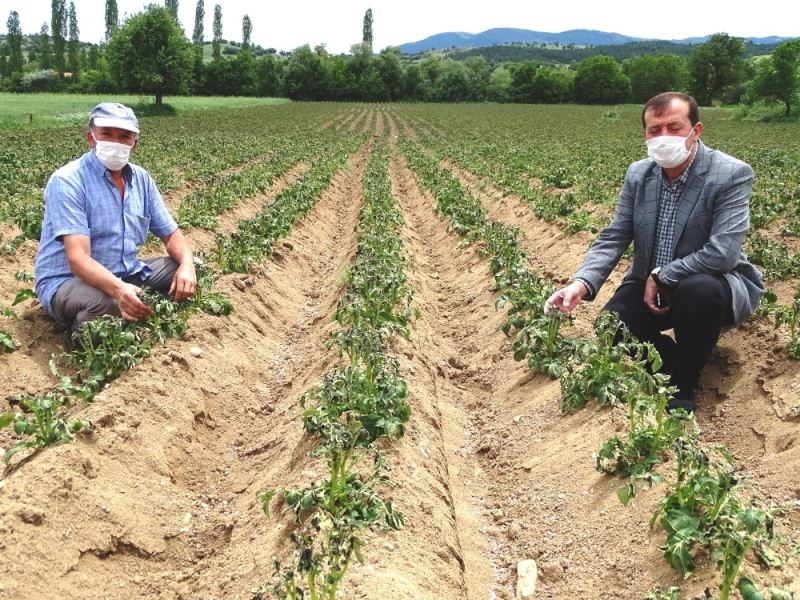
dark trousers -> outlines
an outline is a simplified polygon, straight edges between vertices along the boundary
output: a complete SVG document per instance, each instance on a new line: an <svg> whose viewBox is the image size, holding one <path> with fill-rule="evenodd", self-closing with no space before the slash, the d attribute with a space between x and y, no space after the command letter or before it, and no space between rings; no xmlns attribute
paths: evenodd
<svg viewBox="0 0 800 600"><path fill-rule="evenodd" d="M692 398L701 372L718 340L722 328L733 324L731 288L724 277L704 274L696 274L686 278L671 292L669 300L670 311L663 315L653 315L643 301L645 283L641 281L627 281L619 287L604 309L618 314L634 336L642 341L651 342L659 352L663 361L662 373L670 375L672 384L679 389L677 397ZM661 332L674 328L675 340Z"/></svg>
<svg viewBox="0 0 800 600"><path fill-rule="evenodd" d="M101 290L86 283L76 276L60 286L52 300L53 313L57 321L69 326L70 332L74 332L84 323L106 314L120 317L120 310L115 300ZM147 281L142 282L138 274L124 279L128 283L141 287L145 286L154 291L167 294L178 265L171 257L160 257L142 261L153 269Z"/></svg>

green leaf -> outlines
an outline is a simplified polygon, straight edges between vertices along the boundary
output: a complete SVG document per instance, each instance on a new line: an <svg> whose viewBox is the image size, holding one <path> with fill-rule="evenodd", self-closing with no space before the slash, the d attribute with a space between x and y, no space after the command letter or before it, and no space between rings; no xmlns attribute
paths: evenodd
<svg viewBox="0 0 800 600"><path fill-rule="evenodd" d="M759 541L755 546L754 551L763 564L770 567L779 567L784 565L785 561L763 541Z"/></svg>
<svg viewBox="0 0 800 600"><path fill-rule="evenodd" d="M685 538L696 539L699 533L700 520L688 513L681 510L675 509L669 511L666 517L665 528L670 536L681 534Z"/></svg>
<svg viewBox="0 0 800 600"><path fill-rule="evenodd" d="M681 539L676 542L669 544L664 554L667 561L670 565L680 573L683 579L688 578L693 568L693 559L689 551L691 540Z"/></svg>
<svg viewBox="0 0 800 600"><path fill-rule="evenodd" d="M37 293L32 289L28 288L24 288L18 291L12 304L14 306L28 299L33 298L37 298Z"/></svg>
<svg viewBox="0 0 800 600"><path fill-rule="evenodd" d="M25 441L21 441L16 444L7 450L4 456L4 462L8 463L13 456L19 452L27 448L31 447L30 442Z"/></svg>
<svg viewBox="0 0 800 600"><path fill-rule="evenodd" d="M13 421L15 417L15 413L8 413L0 415L0 429L4 428L10 425Z"/></svg>
<svg viewBox="0 0 800 600"><path fill-rule="evenodd" d="M741 516L741 521L748 533L752 534L757 531L762 521L762 516L761 512L751 507L746 510Z"/></svg>
<svg viewBox="0 0 800 600"><path fill-rule="evenodd" d="M738 584L738 589L744 600L764 600L764 596L758 589L758 588L753 581L746 577L740 577Z"/></svg>
<svg viewBox="0 0 800 600"><path fill-rule="evenodd" d="M633 496L629 485L625 485L618 488L616 493L621 503L626 507Z"/></svg>
<svg viewBox="0 0 800 600"><path fill-rule="evenodd" d="M7 332L0 330L0 352L6 351L11 352L17 349L19 346Z"/></svg>
<svg viewBox="0 0 800 600"><path fill-rule="evenodd" d="M261 501L263 510L267 517L271 516L270 515L269 505L274 496L278 493L278 490L273 490L262 493L260 496L258 496Z"/></svg>

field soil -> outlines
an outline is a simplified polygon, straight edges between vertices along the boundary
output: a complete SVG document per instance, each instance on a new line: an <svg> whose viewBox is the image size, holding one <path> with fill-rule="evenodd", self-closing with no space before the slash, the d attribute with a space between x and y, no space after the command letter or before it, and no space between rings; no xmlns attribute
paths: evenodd
<svg viewBox="0 0 800 600"><path fill-rule="evenodd" d="M370 140L343 166L310 213L276 247L275 255L250 275L224 275L215 284L236 306L230 317L193 316L185 339L173 339L101 392L92 404L75 409L96 428L76 441L15 458L0 480L0 599L244 599L272 578L272 557L289 558L291 521L287 513L265 517L257 495L265 490L309 484L324 477L326 465L308 454L317 443L303 432L299 398L342 358L324 343L336 326L331 319L342 291L342 275L355 254L363 174L374 143ZM510 341L499 329L506 315L496 309L488 260L451 233L396 145L398 134L415 139L415 124L392 108L364 105L325 125L343 132L366 131L391 139L391 189L405 219L401 232L417 312L408 339L396 338L389 350L401 365L413 412L404 438L383 446L393 485L384 492L405 514L405 530L367 532L364 564L354 563L341 588L340 598L457 600L514 599L518 561L534 558L540 574L534 599L639 600L654 586L680 585L686 598L699 598L706 587L715 592L720 577L710 557L701 556L696 573L684 583L662 558L663 531L649 529L649 519L665 493L662 485L643 491L625 508L615 494L622 482L597 473L593 456L603 441L626 426L621 410L591 407L569 417L558 412L559 384L514 361ZM727 444L757 498L800 505L800 432L794 407L800 405L800 369L780 350L787 340L764 319L753 318L740 329L725 332L702 377L697 417L705 441ZM454 165L443 163L485 207L491 219L520 227L534 268L564 282L575 271L591 239L587 233L564 237L559 227L536 219L527 205ZM0 358L0 382L6 399L45 390L54 384L47 363L64 338L34 300L14 307L19 318L3 320L3 326L23 347ZM15 255L0 257L0 305L9 306L21 284L14 273L32 272L37 243L27 241ZM298 178L308 166L302 163L277 181L265 196L246 199L220 218L220 231L228 232ZM762 584L780 584L800 596L800 568L795 556L782 568L766 571L749 561L743 571ZM584 335L625 271L621 264L595 302L579 307L574 327ZM782 516L778 529L789 539L800 540L800 511ZM189 229L186 236L197 248L210 249L214 233ZM0 447L11 445L14 435L2 431Z"/></svg>

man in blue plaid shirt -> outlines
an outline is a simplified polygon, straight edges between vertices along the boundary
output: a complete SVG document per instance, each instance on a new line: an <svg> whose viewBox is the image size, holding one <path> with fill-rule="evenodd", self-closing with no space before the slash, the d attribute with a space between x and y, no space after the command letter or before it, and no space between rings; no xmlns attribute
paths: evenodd
<svg viewBox="0 0 800 600"><path fill-rule="evenodd" d="M593 300L631 242L634 246L633 260L624 280L604 309L616 313L637 339L652 342L663 358L663 370L679 390L670 403L670 409L695 410L695 391L701 371L725 326L739 325L754 312L764 291L762 276L748 261L741 247L749 225L749 201L753 185L753 169L746 163L704 145L700 140L703 129L696 100L685 94L668 91L649 100L641 111L648 157L629 166L612 222L601 232L589 250L572 283L554 293L545 304L545 312L555 308L568 313L583 299ZM661 332L673 328L675 340Z"/></svg>
<svg viewBox="0 0 800 600"><path fill-rule="evenodd" d="M84 323L104 314L117 315L131 321L148 317L150 310L140 297L144 287L170 295L178 302L193 296L197 282L191 249L166 207L153 179L144 169L128 162L138 142L139 124L132 110L119 103L101 103L91 111L86 139L89 146L88 152L54 172L44 190L45 212L41 239L35 265L36 291L46 311L58 321L68 326L71 335ZM138 260L137 253L149 231L165 243L168 256L144 260Z"/></svg>

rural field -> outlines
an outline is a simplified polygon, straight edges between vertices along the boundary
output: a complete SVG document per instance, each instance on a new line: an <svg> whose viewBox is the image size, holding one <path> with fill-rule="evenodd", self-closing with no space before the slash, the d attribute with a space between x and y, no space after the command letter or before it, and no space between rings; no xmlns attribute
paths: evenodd
<svg viewBox="0 0 800 600"><path fill-rule="evenodd" d="M538 569L537 600L718 598L733 568L765 589L772 586L800 594L800 124L739 122L725 109L701 109L705 143L749 162L757 173L746 252L765 274L770 292L760 311L739 329L725 331L701 379L696 422L663 416L664 395L639 361L621 358L593 328L601 308L625 274L625 258L594 302L580 305L572 321L542 315L542 300L573 274L596 233L610 218L629 163L646 155L638 106L581 106L290 103L182 112L176 117L144 117L135 162L149 170L204 266L204 297L178 314L171 305L134 332L108 323L92 351L64 353L64 336L29 293L42 218L42 190L51 171L85 151L82 124L0 130L0 416L0 448L12 451L0 483L0 599L79 598L153 598L174 599L315 598L471 600L515 598L518 561L535 559ZM348 569L327 595L291 595L291 587ZM144 256L164 252L157 240L145 243Z"/></svg>

